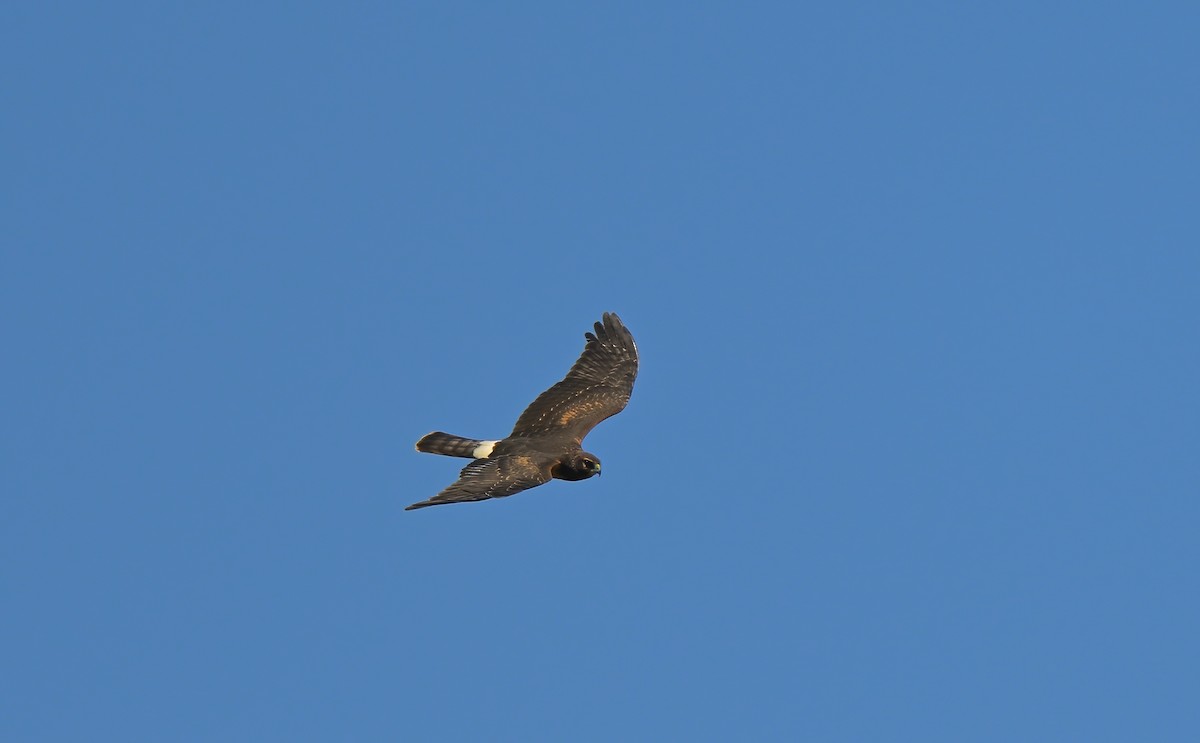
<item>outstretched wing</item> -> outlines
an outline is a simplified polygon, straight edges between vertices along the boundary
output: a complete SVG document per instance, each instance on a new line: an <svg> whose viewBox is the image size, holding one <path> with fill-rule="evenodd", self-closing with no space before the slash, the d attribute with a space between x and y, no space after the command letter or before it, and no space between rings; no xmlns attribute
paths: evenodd
<svg viewBox="0 0 1200 743"><path fill-rule="evenodd" d="M638 369L638 354L632 335L616 314L604 313L601 322L595 323L595 334L587 332L585 349L565 378L541 394L521 415L512 432L511 437L525 437L549 433L566 433L578 443L599 423L624 409L630 397Z"/></svg>
<svg viewBox="0 0 1200 743"><path fill-rule="evenodd" d="M482 500L505 497L545 483L552 479L550 471L554 461L540 462L531 455L511 454L492 458L475 460L462 469L458 480L431 499L410 505L404 510L412 510L435 505Z"/></svg>

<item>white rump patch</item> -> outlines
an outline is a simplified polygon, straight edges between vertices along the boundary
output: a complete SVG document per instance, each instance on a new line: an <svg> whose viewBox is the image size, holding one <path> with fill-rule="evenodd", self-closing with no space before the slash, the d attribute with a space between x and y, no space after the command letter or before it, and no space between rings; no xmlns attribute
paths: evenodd
<svg viewBox="0 0 1200 743"><path fill-rule="evenodd" d="M482 441L472 452L472 456L477 459L480 459L489 457L498 441Z"/></svg>

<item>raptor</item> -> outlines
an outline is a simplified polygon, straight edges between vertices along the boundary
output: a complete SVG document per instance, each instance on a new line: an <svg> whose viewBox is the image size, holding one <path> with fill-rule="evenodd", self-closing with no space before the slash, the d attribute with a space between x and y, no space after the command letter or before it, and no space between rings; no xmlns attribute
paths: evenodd
<svg viewBox="0 0 1200 743"><path fill-rule="evenodd" d="M417 451L473 459L461 470L458 480L432 498L407 506L406 511L437 505L503 498L557 479L572 481L586 479L601 473L600 458L582 449L583 438L600 422L622 411L628 403L638 371L638 353L633 337L615 313L604 313L601 321L594 324L594 332L585 333L586 343L581 355L564 378L537 397L520 416L508 437L500 440L471 439L440 432L429 433L416 443Z"/></svg>

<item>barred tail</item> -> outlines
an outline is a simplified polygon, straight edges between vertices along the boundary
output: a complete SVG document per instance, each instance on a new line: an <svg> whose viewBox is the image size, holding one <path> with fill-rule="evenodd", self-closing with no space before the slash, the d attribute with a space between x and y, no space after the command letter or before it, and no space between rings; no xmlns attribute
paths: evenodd
<svg viewBox="0 0 1200 743"><path fill-rule="evenodd" d="M417 451L450 456L470 458L483 458L488 456L495 441L483 441L456 436L440 432L433 432L420 439L416 444Z"/></svg>

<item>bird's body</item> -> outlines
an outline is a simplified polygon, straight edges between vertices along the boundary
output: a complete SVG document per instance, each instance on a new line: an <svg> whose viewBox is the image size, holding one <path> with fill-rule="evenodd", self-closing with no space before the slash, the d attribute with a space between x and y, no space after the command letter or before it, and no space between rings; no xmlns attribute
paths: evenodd
<svg viewBox="0 0 1200 743"><path fill-rule="evenodd" d="M433 498L407 506L406 511L436 505L504 497L555 479L581 480L600 473L600 459L582 449L583 439L597 423L623 410L629 399L638 370L637 350L631 334L615 314L605 313L601 322L595 323L595 334L587 333L584 351L565 378L541 394L520 416L510 436L500 440L477 440L439 432L428 434L415 444L418 451L474 459L461 472L458 480Z"/></svg>

